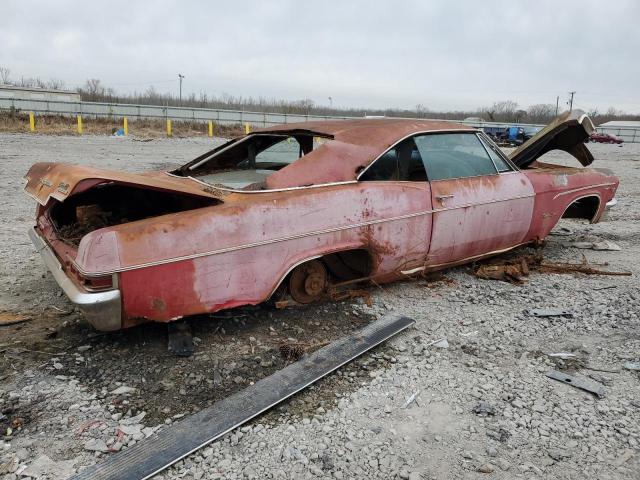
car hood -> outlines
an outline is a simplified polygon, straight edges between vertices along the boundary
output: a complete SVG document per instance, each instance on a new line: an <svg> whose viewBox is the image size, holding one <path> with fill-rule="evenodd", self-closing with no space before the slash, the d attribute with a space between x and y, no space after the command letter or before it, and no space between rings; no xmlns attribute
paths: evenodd
<svg viewBox="0 0 640 480"><path fill-rule="evenodd" d="M520 168L525 168L547 152L558 149L573 155L584 167L590 165L594 159L584 142L595 130L593 123L587 115L580 111L564 112L558 117L525 143L513 151L509 156L510 160Z"/></svg>
<svg viewBox="0 0 640 480"><path fill-rule="evenodd" d="M128 185L132 185L159 190L171 191L212 198L220 198L229 193L208 185L204 185L190 178L179 177L160 171L140 173L132 173L60 163L49 163L45 162L34 164L25 176L26 181L25 192L42 205L46 205L51 197L62 202L73 193L78 193L98 184L112 182Z"/></svg>

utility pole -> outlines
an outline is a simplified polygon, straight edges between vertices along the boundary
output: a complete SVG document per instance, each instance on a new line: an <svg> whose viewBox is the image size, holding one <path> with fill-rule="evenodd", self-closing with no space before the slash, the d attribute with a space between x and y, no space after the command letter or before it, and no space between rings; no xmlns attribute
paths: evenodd
<svg viewBox="0 0 640 480"><path fill-rule="evenodd" d="M556 99L556 107L555 114L556 118L558 116L559 104L559 94Z"/></svg>
<svg viewBox="0 0 640 480"><path fill-rule="evenodd" d="M569 93L571 96L569 102L569 109L570 113L572 111L572 107L573 103L574 95L576 92L577 91L570 91Z"/></svg>
<svg viewBox="0 0 640 480"><path fill-rule="evenodd" d="M185 77L185 76L179 73L178 75L179 79L179 85L180 83L179 90L179 101L181 107L182 105L182 81Z"/></svg>

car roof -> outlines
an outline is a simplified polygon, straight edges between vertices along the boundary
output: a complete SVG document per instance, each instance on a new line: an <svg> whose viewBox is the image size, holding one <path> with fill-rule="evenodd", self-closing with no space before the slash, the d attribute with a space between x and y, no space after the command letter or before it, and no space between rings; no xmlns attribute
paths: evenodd
<svg viewBox="0 0 640 480"><path fill-rule="evenodd" d="M360 172L392 146L404 138L419 133L453 131L476 131L464 125L443 121L383 118L374 119L332 120L285 124L255 130L253 134L266 134L270 133L283 134L294 132L312 134L333 139L324 143L302 158L269 176L266 181L267 190L352 181L356 179Z"/></svg>

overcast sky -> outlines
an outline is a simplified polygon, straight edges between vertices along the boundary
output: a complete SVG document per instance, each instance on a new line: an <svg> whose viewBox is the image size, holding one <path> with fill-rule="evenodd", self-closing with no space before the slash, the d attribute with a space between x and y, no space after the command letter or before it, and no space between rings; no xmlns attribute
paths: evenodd
<svg viewBox="0 0 640 480"><path fill-rule="evenodd" d="M62 79L68 88L82 85L87 78L97 78L118 91L143 91L152 85L159 91L178 92L177 73L185 75L183 94L202 92L294 100L308 97L318 104L328 104L331 95L334 106L415 108L420 103L433 110L471 109L506 99L516 100L522 108L538 103L555 103L556 95L565 103L570 90L576 90L575 106L587 110L596 107L602 112L611 106L632 113L640 113L640 0L553 1L400 1L229 1L64 1L3 0L0 9L0 65L9 68L14 79L21 76Z"/></svg>

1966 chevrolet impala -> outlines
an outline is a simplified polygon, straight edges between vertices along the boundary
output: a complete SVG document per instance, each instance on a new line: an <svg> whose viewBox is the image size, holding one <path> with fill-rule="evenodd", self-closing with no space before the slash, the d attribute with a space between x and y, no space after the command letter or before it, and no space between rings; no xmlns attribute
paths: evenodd
<svg viewBox="0 0 640 480"><path fill-rule="evenodd" d="M583 142L595 130L588 116L563 114L507 158L485 134L466 126L443 122L391 119L370 119L310 122L265 128L227 142L173 171L135 174L57 163L37 163L27 172L26 192L39 203L31 238L60 286L97 330L123 329L145 321L168 322L182 317L263 302L285 287L296 302L308 303L321 299L333 283L362 278L383 282L467 262L544 239L561 217L583 218L597 223L616 191L618 179L605 170L547 164L536 160L554 148L569 152L586 168L594 159Z"/></svg>

